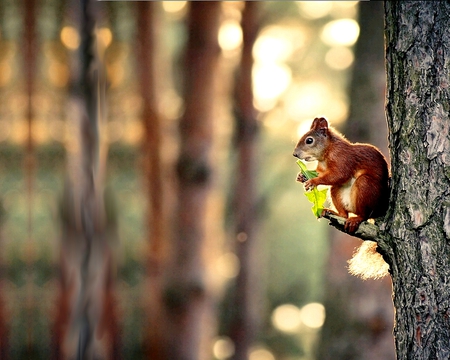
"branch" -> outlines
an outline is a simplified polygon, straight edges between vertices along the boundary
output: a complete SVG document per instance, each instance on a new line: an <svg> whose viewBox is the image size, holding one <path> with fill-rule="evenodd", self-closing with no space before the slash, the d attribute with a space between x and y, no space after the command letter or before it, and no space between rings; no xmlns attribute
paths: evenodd
<svg viewBox="0 0 450 360"><path fill-rule="evenodd" d="M330 214L327 214L322 217L330 220L329 225L330 225L343 232L352 236L357 237L363 240L368 240L378 242L379 227L366 221L362 222L359 226L355 233L351 234L345 231L344 228L345 218Z"/></svg>

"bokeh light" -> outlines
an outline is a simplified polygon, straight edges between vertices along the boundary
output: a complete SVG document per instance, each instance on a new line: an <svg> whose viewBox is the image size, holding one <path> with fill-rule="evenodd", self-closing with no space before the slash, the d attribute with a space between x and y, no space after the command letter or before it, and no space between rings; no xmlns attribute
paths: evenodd
<svg viewBox="0 0 450 360"><path fill-rule="evenodd" d="M274 355L268 350L266 348L260 347L254 348L256 349L251 350L248 359L251 360L276 360Z"/></svg>
<svg viewBox="0 0 450 360"><path fill-rule="evenodd" d="M104 49L108 47L111 43L113 38L112 33L110 29L106 27L103 27L97 30L97 36L102 45Z"/></svg>
<svg viewBox="0 0 450 360"><path fill-rule="evenodd" d="M74 50L78 49L80 42L80 38L78 32L74 27L68 26L64 26L61 31L60 36L61 41L65 47L69 49L70 50Z"/></svg>
<svg viewBox="0 0 450 360"><path fill-rule="evenodd" d="M0 63L0 86L4 86L8 84L12 77L12 69L10 65L7 61L3 61L1 62Z"/></svg>
<svg viewBox="0 0 450 360"><path fill-rule="evenodd" d="M331 68L338 70L344 70L351 66L354 60L353 52L349 48L340 46L341 47L333 47L326 53L325 57L325 61L327 65Z"/></svg>
<svg viewBox="0 0 450 360"><path fill-rule="evenodd" d="M238 275L240 268L240 263L238 258L233 252L228 252L219 257L216 262L216 268L219 274L225 278L230 279L235 277Z"/></svg>
<svg viewBox="0 0 450 360"><path fill-rule="evenodd" d="M350 46L354 45L358 38L359 34L359 26L357 22L353 19L340 19L328 22L324 27L321 34L321 39L327 44L333 46L341 45L342 46Z"/></svg>
<svg viewBox="0 0 450 360"><path fill-rule="evenodd" d="M265 63L280 62L285 61L292 55L293 51L293 45L286 37L276 36L274 34L270 34L270 32L265 32L268 34L264 35L264 34L259 37L255 43L253 50L253 54L256 61L260 63Z"/></svg>
<svg viewBox="0 0 450 360"><path fill-rule="evenodd" d="M314 19L318 19L324 17L328 15L332 9L333 5L333 1L298 1L297 4L299 8L300 12L305 18Z"/></svg>
<svg viewBox="0 0 450 360"><path fill-rule="evenodd" d="M325 308L322 304L318 303L310 303L304 306L303 306L300 312L301 322L308 327L313 329L317 329L323 326L325 319L326 314L325 313Z"/></svg>
<svg viewBox="0 0 450 360"><path fill-rule="evenodd" d="M219 30L218 39L219 44L223 51L232 51L237 49L241 46L242 42L242 30L238 21L232 20L226 20L221 26Z"/></svg>
<svg viewBox="0 0 450 360"><path fill-rule="evenodd" d="M216 359L221 360L227 359L233 356L235 352L235 347L233 341L228 337L224 336L216 338L213 342L213 354Z"/></svg>
<svg viewBox="0 0 450 360"><path fill-rule="evenodd" d="M275 105L276 101L288 87L292 78L291 69L287 66L283 64L269 63L265 63L263 64L256 64L253 69L253 90L255 98L255 105L259 110L264 111L270 110Z"/></svg>
<svg viewBox="0 0 450 360"><path fill-rule="evenodd" d="M318 81L309 81L294 85L291 87L286 95L285 102L286 110L288 114L292 119L299 120L305 118L314 118L319 113L326 112L329 101L331 97L330 91L329 91L327 86L323 83Z"/></svg>
<svg viewBox="0 0 450 360"><path fill-rule="evenodd" d="M297 332L302 322L301 311L297 306L290 304L284 304L279 306L273 311L271 319L274 327L279 330L283 332L289 333L293 333Z"/></svg>
<svg viewBox="0 0 450 360"><path fill-rule="evenodd" d="M164 1L162 2L163 8L164 10L169 13L176 13L182 11L186 7L187 1Z"/></svg>

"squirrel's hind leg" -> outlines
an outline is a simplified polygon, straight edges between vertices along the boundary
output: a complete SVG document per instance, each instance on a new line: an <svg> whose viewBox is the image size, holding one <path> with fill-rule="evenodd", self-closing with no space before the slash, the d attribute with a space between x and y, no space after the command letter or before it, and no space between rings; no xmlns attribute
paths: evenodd
<svg viewBox="0 0 450 360"><path fill-rule="evenodd" d="M326 211L330 213L341 217L348 218L348 209L345 208L343 203L340 198L341 197L340 192L340 188L333 187L332 186L330 190L331 200L333 204L333 205L336 209L336 211L328 209L324 209L324 211Z"/></svg>
<svg viewBox="0 0 450 360"><path fill-rule="evenodd" d="M359 216L355 216L353 217L349 217L346 221L344 225L344 230L347 232L351 234L355 232L358 228L362 221L364 221L365 220L361 217Z"/></svg>

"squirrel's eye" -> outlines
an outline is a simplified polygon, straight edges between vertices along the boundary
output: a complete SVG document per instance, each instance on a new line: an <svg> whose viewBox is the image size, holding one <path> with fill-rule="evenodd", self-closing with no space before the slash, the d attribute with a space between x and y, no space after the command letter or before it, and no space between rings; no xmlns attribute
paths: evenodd
<svg viewBox="0 0 450 360"><path fill-rule="evenodd" d="M307 137L305 141L305 142L307 145L311 145L314 141L313 137Z"/></svg>

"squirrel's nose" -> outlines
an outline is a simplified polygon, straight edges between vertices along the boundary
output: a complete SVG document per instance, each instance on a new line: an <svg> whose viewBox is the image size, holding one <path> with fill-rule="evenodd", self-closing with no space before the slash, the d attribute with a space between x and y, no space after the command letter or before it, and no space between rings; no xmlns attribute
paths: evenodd
<svg viewBox="0 0 450 360"><path fill-rule="evenodd" d="M297 154L294 152L293 155L294 157L299 158Z"/></svg>

